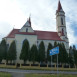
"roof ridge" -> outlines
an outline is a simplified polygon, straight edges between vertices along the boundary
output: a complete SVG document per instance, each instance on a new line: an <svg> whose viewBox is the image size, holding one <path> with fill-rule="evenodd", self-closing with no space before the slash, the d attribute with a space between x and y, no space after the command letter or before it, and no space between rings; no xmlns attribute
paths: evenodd
<svg viewBox="0 0 77 77"><path fill-rule="evenodd" d="M21 30L19 29L15 29L15 28L12 30Z"/></svg>
<svg viewBox="0 0 77 77"><path fill-rule="evenodd" d="M53 32L58 33L55 31L47 31L37 30L33 30L35 31L46 32Z"/></svg>

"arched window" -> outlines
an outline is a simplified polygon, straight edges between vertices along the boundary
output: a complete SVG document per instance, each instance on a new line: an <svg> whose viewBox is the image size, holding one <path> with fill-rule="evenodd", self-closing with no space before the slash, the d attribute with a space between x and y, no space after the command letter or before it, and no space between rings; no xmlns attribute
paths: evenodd
<svg viewBox="0 0 77 77"><path fill-rule="evenodd" d="M29 43L30 42L26 39L25 38L22 42L21 41L22 47L25 41Z"/></svg>
<svg viewBox="0 0 77 77"><path fill-rule="evenodd" d="M64 35L64 29L62 27L62 35Z"/></svg>
<svg viewBox="0 0 77 77"><path fill-rule="evenodd" d="M61 18L61 23L63 26L63 18Z"/></svg>
<svg viewBox="0 0 77 77"><path fill-rule="evenodd" d="M26 32L28 32L28 28L26 28Z"/></svg>
<svg viewBox="0 0 77 77"><path fill-rule="evenodd" d="M24 42L24 41L28 41L29 40L25 39L22 41L22 45Z"/></svg>

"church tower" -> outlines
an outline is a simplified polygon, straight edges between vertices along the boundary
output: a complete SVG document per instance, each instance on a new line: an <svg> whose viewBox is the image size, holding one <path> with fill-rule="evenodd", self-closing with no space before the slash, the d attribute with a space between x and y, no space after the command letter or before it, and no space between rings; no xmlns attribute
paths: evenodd
<svg viewBox="0 0 77 77"><path fill-rule="evenodd" d="M60 0L59 0L58 5L58 7L56 11L56 26L57 32L61 39L65 41L66 43L66 47L68 47L67 49L69 49L69 43L67 36L66 25L65 16L65 12L64 12L60 2Z"/></svg>

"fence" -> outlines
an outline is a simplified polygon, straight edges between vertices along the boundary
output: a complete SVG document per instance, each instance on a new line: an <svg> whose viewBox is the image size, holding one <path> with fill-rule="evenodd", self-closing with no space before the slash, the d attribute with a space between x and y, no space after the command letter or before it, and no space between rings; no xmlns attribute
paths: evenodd
<svg viewBox="0 0 77 77"><path fill-rule="evenodd" d="M16 63L18 64L10 63L0 63L0 68L20 68L33 67L41 67L39 68L43 67L48 68L52 67L53 68L57 68L57 66L58 65L54 64L52 66L49 64L22 64ZM61 68L76 68L76 66L74 65L67 65L69 64L66 65L62 64L64 65L59 64L58 67Z"/></svg>

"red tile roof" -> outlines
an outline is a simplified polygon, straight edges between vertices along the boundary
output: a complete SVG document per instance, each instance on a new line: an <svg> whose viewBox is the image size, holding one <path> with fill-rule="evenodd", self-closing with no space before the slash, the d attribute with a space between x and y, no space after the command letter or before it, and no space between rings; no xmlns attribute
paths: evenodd
<svg viewBox="0 0 77 77"><path fill-rule="evenodd" d="M30 35L37 35L37 38L40 40L51 40L60 41L64 41L62 40L61 39L58 35L57 32L53 32L43 31L36 31L35 29L34 33L29 32L31 33L27 32L19 32L19 29L13 29L10 33L6 38L14 38L15 36L15 34L19 34Z"/></svg>
<svg viewBox="0 0 77 77"><path fill-rule="evenodd" d="M52 40L62 41L64 41L60 39L62 38L59 37L57 32L53 32L43 31L35 31L35 32L37 35L38 39L43 40Z"/></svg>
<svg viewBox="0 0 77 77"><path fill-rule="evenodd" d="M15 33L18 34L29 35L37 35L33 32L17 32L19 33Z"/></svg>
<svg viewBox="0 0 77 77"><path fill-rule="evenodd" d="M28 32L30 33L26 32L19 32L20 29L13 29L6 38L14 38L15 36L15 34L19 34L28 35L35 35L37 34L30 32L32 33Z"/></svg>
<svg viewBox="0 0 77 77"><path fill-rule="evenodd" d="M6 38L14 38L16 33L20 32L19 31L19 29L13 29L8 35Z"/></svg>

